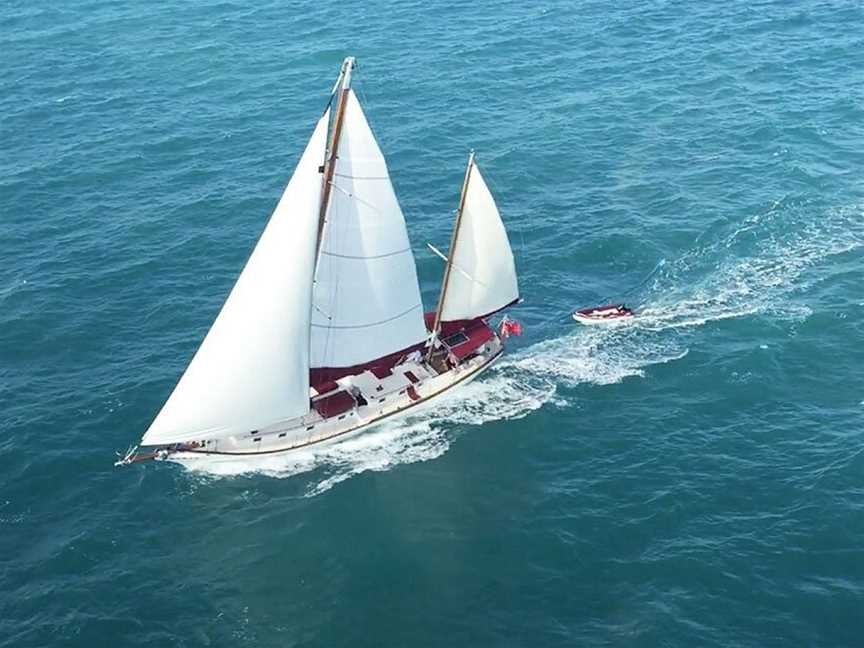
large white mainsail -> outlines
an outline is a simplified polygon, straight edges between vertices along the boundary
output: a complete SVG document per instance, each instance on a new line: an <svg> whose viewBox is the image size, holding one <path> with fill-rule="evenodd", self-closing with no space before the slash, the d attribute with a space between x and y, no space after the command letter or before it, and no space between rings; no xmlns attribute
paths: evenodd
<svg viewBox="0 0 864 648"><path fill-rule="evenodd" d="M311 368L341 368L365 363L421 342L427 337L414 258L408 237L404 218L392 185L385 160L352 89L348 95L313 292L311 348Z"/></svg>
<svg viewBox="0 0 864 648"><path fill-rule="evenodd" d="M311 297L321 188L320 166L324 160L329 113L329 109L320 120L270 220L217 318L170 397L142 439L145 445L170 444L246 432L283 420L304 415L309 411L309 350Z"/></svg>
<svg viewBox="0 0 864 648"><path fill-rule="evenodd" d="M487 315L503 308L517 300L519 296L514 260L508 237L493 197L472 156L466 181L464 198L458 232L454 238L454 249L449 251L452 268L447 277L447 285L443 288L444 302L441 308L441 321L452 321L470 319Z"/></svg>

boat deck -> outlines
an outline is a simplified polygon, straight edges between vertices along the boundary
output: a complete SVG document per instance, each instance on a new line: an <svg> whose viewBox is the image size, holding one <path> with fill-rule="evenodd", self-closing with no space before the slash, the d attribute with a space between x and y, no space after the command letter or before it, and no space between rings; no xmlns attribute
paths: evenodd
<svg viewBox="0 0 864 648"><path fill-rule="evenodd" d="M306 416L245 434L221 439L204 440L195 446L173 450L173 454L185 460L203 455L246 455L278 453L325 442L357 432L392 416L414 410L457 384L473 379L493 362L503 350L503 342L485 322L478 320L449 335L436 350L430 363L416 353L391 367L373 366L353 375L344 376L334 381L327 381L310 390L312 394L310 411Z"/></svg>

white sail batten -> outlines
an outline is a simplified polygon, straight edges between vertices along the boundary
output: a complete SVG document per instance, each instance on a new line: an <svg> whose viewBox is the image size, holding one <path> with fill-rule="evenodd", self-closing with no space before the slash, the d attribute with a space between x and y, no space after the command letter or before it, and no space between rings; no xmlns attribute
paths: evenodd
<svg viewBox="0 0 864 648"><path fill-rule="evenodd" d="M507 234L493 197L476 164L472 163L468 178L455 250L450 250L450 262L457 271L449 273L441 316L441 321L452 321L470 319L487 315L503 308L520 298L513 255Z"/></svg>
<svg viewBox="0 0 864 648"><path fill-rule="evenodd" d="M324 162L329 110L320 120L271 218L218 316L176 387L142 439L145 445L179 443L248 432L284 420L305 415L309 410L309 356L311 299L321 187L319 167Z"/></svg>
<svg viewBox="0 0 864 648"><path fill-rule="evenodd" d="M414 258L403 215L393 188L385 160L354 92L349 91L319 255L313 292L311 347L311 368L343 368L365 363L421 342L427 337Z"/></svg>

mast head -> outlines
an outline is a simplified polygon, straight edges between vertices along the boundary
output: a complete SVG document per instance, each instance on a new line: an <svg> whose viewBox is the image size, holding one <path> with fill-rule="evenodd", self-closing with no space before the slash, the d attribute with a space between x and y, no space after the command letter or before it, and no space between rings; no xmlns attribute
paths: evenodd
<svg viewBox="0 0 864 648"><path fill-rule="evenodd" d="M344 58L342 69L342 89L347 91L350 87L352 71L356 65L356 59L352 56Z"/></svg>

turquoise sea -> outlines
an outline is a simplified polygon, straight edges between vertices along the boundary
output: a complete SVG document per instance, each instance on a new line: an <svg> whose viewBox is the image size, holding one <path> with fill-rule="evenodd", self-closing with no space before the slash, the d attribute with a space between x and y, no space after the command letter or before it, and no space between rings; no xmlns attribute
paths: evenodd
<svg viewBox="0 0 864 648"><path fill-rule="evenodd" d="M0 18L0 647L268 646L702 646L864 646L864 6L853 1L605 2L239 2L224 0L146 3L5 0ZM432 411L327 449L225 468L193 471L175 463L113 468L114 453L139 440L213 320L289 177L346 55L358 57L357 87L406 213L427 308L434 306L442 266L424 244L446 246L468 151L473 146L511 233L525 303L512 312L526 327L497 368ZM567 312L611 299L625 300L643 313L636 322L619 328L579 327Z"/></svg>

